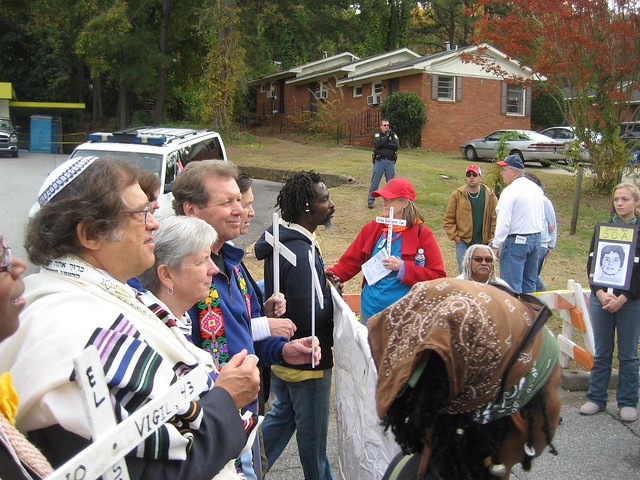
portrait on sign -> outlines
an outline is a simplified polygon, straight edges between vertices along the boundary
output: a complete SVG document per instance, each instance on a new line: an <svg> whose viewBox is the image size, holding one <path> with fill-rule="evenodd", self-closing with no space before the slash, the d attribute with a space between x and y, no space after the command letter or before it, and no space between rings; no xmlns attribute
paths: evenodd
<svg viewBox="0 0 640 480"><path fill-rule="evenodd" d="M631 275L633 267L635 250L637 239L637 226L621 224L598 223L596 227L595 245L593 253L594 257L589 274L589 280L592 285L617 288L626 290L630 288Z"/></svg>

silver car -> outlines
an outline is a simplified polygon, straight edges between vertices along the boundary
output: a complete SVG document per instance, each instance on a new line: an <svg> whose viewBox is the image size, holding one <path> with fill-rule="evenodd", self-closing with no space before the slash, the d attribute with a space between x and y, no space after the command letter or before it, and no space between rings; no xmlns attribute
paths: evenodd
<svg viewBox="0 0 640 480"><path fill-rule="evenodd" d="M505 129L495 131L484 137L463 142L460 146L463 156L471 162L481 158L488 159L495 159L501 139L506 139L506 144L509 154L518 154L523 162L538 161L544 166L550 166L552 162L565 161L565 144L532 130Z"/></svg>

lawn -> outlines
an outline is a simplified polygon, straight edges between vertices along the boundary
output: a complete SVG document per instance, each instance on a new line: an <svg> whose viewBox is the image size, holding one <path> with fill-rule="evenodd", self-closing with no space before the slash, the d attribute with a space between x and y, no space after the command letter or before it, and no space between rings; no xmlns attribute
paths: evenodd
<svg viewBox="0 0 640 480"><path fill-rule="evenodd" d="M318 229L318 239L327 266L333 265L342 254L365 223L380 213L380 204L373 210L368 209L366 200L371 171L371 150L347 146L339 146L322 140L297 136L256 136L243 132L226 142L229 158L240 166L258 166L289 171L312 170L322 173L353 176L354 182L331 189L331 197L336 207L333 229ZM545 169L533 162L525 167L539 177L555 207L558 220L558 243L543 272L543 277L549 290L566 288L567 280L572 278L587 288L586 262L589 244L595 222L607 220L611 203L608 196L593 192L588 177L583 181L576 235L570 235L571 214L576 190L576 176L555 167ZM447 272L452 276L457 275L454 244L446 237L443 228L443 217L450 193L465 182L465 168L469 163L458 152L438 153L420 149L399 150L396 175L408 178L415 186L417 194L416 202L426 217L426 225L432 229L440 246ZM360 279L356 278L346 284L346 291L352 293L360 292ZM248 262L253 273L261 277L261 269L248 254ZM486 178L491 170L499 167L484 161L480 165Z"/></svg>

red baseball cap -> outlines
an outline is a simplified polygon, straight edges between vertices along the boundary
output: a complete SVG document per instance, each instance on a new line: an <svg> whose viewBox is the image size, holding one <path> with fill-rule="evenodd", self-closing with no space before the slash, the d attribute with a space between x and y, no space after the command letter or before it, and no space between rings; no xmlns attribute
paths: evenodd
<svg viewBox="0 0 640 480"><path fill-rule="evenodd" d="M406 198L412 201L415 200L416 194L413 185L407 180L403 178L393 178L386 183L384 187L371 193L372 197L382 197L387 199Z"/></svg>
<svg viewBox="0 0 640 480"><path fill-rule="evenodd" d="M471 172L469 171L475 172L478 176L482 176L481 170L479 166L477 165L470 165L466 167L466 172Z"/></svg>

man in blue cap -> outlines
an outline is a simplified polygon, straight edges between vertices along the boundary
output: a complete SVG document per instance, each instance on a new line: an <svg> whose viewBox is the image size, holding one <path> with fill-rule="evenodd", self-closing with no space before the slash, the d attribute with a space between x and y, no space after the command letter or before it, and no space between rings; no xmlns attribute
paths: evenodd
<svg viewBox="0 0 640 480"><path fill-rule="evenodd" d="M500 256L500 275L516 292L531 293L536 291L536 284L541 237L544 215L544 194L541 188L534 183L524 177L524 163L518 154L511 154L502 161L497 162L501 169L502 178L507 186L500 196L497 207L497 224L492 246L495 254Z"/></svg>

